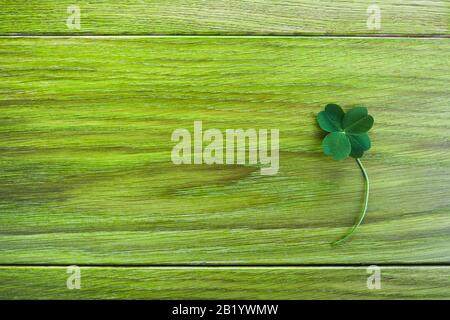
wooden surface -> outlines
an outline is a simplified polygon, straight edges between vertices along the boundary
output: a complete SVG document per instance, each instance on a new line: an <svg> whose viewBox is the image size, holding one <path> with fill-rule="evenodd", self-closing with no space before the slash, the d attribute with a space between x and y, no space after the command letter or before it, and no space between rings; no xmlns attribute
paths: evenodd
<svg viewBox="0 0 450 320"><path fill-rule="evenodd" d="M66 283L68 275L65 267L0 267L0 299L189 299L267 299L331 299L335 300L348 299L447 299L450 295L450 267L382 267L381 272L381 289L368 289L367 282L368 274L366 268L360 267L291 268L285 267L246 267L236 268L218 267L200 268L146 267L133 268L117 267L81 267L81 276L80 289L67 290Z"/></svg>
<svg viewBox="0 0 450 320"><path fill-rule="evenodd" d="M448 40L382 39L272 39L1 39L0 49L3 59L0 89L2 93L1 166L1 247L6 249L0 257L0 263L40 264L45 263L122 264L224 264L433 263L450 262L449 206L450 166L449 136L450 70L450 44ZM171 133L177 128L192 128L194 120L203 120L203 128L280 128L280 170L277 176L261 176L257 166L199 165L173 165L170 156L172 148ZM322 154L321 135L314 116L331 100L347 107L364 101L377 121L372 133L373 148L364 159L373 186L367 219L352 241L338 249L328 245L343 234L355 221L362 201L363 181L355 161L336 162Z"/></svg>
<svg viewBox="0 0 450 320"><path fill-rule="evenodd" d="M31 34L155 34L188 35L196 34L211 35L246 35L250 34L317 35L329 34L338 35L356 34L365 35L449 35L450 1L388 0L369 1L365 0L340 1L330 0L230 0L226 1L214 0L164 0L150 1L134 0L120 1L102 0L98 1L46 0L1 0L0 5L0 34L14 34L18 33ZM367 21L372 11L368 11L369 6L375 2L381 11L381 28L377 30L368 30ZM66 22L70 15L66 9L72 5L76 5L80 8L81 18L81 29L68 29Z"/></svg>
<svg viewBox="0 0 450 320"><path fill-rule="evenodd" d="M368 1L302 1L217 2L193 1L124 1L119 5L110 1L82 2L82 27L79 31L66 28L67 1L0 1L0 137L0 299L39 298L123 298L192 298L336 299L449 298L450 239L450 43L448 37L449 1L378 1L382 9L382 30L366 30ZM259 165L175 165L171 162L172 132L179 128L193 129L194 120L203 120L203 129L280 129L280 169L277 176L261 176ZM337 162L323 155L321 148L322 135L314 116L332 101L346 108L364 103L376 120L371 135L373 146L363 159L372 184L367 218L350 242L338 247L329 246L352 226L359 212L364 191L361 173L353 160ZM82 290L69 290L65 287L67 265L82 265ZM383 266L382 290L367 290L366 265ZM128 37L123 34L160 35L149 37ZM351 35L347 37L321 37L329 35Z"/></svg>

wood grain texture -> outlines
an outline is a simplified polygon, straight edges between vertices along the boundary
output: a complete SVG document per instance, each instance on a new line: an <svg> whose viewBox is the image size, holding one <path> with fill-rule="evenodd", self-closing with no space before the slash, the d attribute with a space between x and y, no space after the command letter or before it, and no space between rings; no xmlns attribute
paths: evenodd
<svg viewBox="0 0 450 320"><path fill-rule="evenodd" d="M450 192L450 43L443 39L354 39L213 37L202 38L191 35L288 35L449 36L450 1L376 1L381 10L381 30L367 30L368 1L202 1L198 0L142 1L0 1L0 35L79 35L184 35L188 38L0 38L0 299L450 299L450 266L417 266L417 264L449 264ZM175 128L192 128L193 120L202 120L205 128L279 128L281 135L281 167L278 176L260 176L258 166L195 165L178 167L170 162L171 134ZM367 219L351 241L334 249L328 244L343 235L354 222L362 201L363 181L354 160L337 163L322 155L320 148L321 135L313 116L331 101L349 107L363 102L376 118L372 149L363 160L373 184ZM367 290L367 269L353 264L401 264L405 266L382 266L382 290ZM67 290L66 264L82 264L82 290ZM81 30L70 30L66 24L68 6L75 4L81 8ZM329 264L342 266L302 266Z"/></svg>
<svg viewBox="0 0 450 320"><path fill-rule="evenodd" d="M185 35L200 34L204 35L231 34L272 34L295 35L301 34L366 35L449 35L450 1L420 0L380 0L376 1L381 11L381 28L377 30L369 30L367 26L368 15L367 10L372 1L362 0L345 1L323 0L263 0L259 1L247 0L220 1L216 0L168 0L148 1L136 0L120 1L102 0L98 1L46 0L0 0L0 34L65 34L69 33L94 34L154 34ZM81 14L81 29L69 29L66 24L67 18L71 15L66 11L69 6L74 4L79 6Z"/></svg>
<svg viewBox="0 0 450 320"><path fill-rule="evenodd" d="M64 267L0 267L0 299L189 299L336 299L450 299L450 267L385 267L381 269L381 289L367 289L367 279L370 275L365 267L328 268L264 268L254 267L232 268L215 267L205 268L163 268L147 267L131 268L117 267L111 268L85 267L81 268L81 289L68 290L66 284L69 275Z"/></svg>
<svg viewBox="0 0 450 320"><path fill-rule="evenodd" d="M0 264L258 264L449 263L450 259L450 141L450 42L442 39L312 39L268 38L112 39L0 39ZM280 173L276 176L261 176L256 166L198 165L175 166L170 159L172 131L177 128L192 128L194 120L202 120L204 128L280 128ZM323 155L320 144L322 137L314 116L330 101L346 106L364 103L377 120L372 132L373 148L363 159L372 182L368 217L351 242L338 248L331 248L330 243L344 234L355 220L361 205L364 187L361 174L354 161L336 162Z"/></svg>

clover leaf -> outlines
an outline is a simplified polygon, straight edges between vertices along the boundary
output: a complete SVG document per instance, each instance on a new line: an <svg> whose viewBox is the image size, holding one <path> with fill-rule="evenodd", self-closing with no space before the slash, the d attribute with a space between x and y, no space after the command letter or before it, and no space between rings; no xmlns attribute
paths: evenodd
<svg viewBox="0 0 450 320"><path fill-rule="evenodd" d="M344 112L341 107L335 104L329 104L325 107L325 111L321 111L318 115L318 120L320 127L324 130L328 132L342 131L342 124L344 116Z"/></svg>
<svg viewBox="0 0 450 320"><path fill-rule="evenodd" d="M346 235L339 240L334 242L333 245L341 243L348 239L362 222L367 211L370 185L367 173L360 159L371 147L371 142L367 132L373 127L374 121L373 117L369 115L366 107L360 106L355 107L345 113L339 105L335 104L327 104L324 111L319 112L317 119L319 125L327 134L322 143L323 150L325 154L331 156L336 160L344 160L350 156L355 159L361 170L365 181L365 196L362 210L358 220Z"/></svg>
<svg viewBox="0 0 450 320"><path fill-rule="evenodd" d="M373 125L374 121L372 116L368 115L368 111L366 107L356 107L345 113L342 124L344 131L351 134L358 134L365 133L371 129Z"/></svg>
<svg viewBox="0 0 450 320"><path fill-rule="evenodd" d="M328 155L333 156L333 158L337 160L341 160L346 159L351 152L352 149L351 144L349 139L344 132L335 131L330 133L324 138L323 143L323 149L325 154Z"/></svg>

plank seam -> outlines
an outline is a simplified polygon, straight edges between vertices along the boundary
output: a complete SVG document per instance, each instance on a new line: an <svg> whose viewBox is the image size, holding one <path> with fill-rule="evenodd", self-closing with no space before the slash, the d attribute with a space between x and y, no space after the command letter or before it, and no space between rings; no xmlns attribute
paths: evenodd
<svg viewBox="0 0 450 320"><path fill-rule="evenodd" d="M450 35L378 35L374 36L360 35L103 35L99 34L91 35L67 34L62 35L58 34L0 34L0 38L51 38L49 39L58 38L94 38L104 39L121 38L125 39L142 38L200 38L227 39L225 38L235 39L298 39L300 38L311 39L315 38L320 39L450 39Z"/></svg>
<svg viewBox="0 0 450 320"><path fill-rule="evenodd" d="M331 270L353 270L357 269L364 270L370 266L344 266L340 267L332 266L308 267L282 267L278 266L272 267L259 267L255 266L239 267L163 267L128 267L118 266L114 267L96 266L98 267L89 266L69 265L72 266L76 266L83 269L108 269L113 270L117 269L144 270L148 269L163 270ZM409 270L414 269L416 270L449 269L450 266L381 266L377 265L380 269L389 270L395 270L404 269ZM43 269L41 270L50 269L65 269L70 266L18 266L14 267L0 266L0 270L5 269Z"/></svg>
<svg viewBox="0 0 450 320"><path fill-rule="evenodd" d="M245 265L233 264L205 264L201 265L189 264L123 264L76 264L78 263L56 264L0 264L0 268L8 268L21 267L25 268L32 267L66 267L70 265L75 265L79 267L106 268L361 268L373 265L380 267L395 268L403 267L408 268L414 267L418 268L422 267L426 268L431 267L450 267L450 263L414 263L416 264L381 263L369 262L371 263L353 264L283 264L249 264Z"/></svg>

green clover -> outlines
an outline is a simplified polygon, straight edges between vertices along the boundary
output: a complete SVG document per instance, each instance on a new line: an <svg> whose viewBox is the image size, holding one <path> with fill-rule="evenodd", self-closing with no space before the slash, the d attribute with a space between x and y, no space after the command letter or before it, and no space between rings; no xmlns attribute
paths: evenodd
<svg viewBox="0 0 450 320"><path fill-rule="evenodd" d="M346 113L343 110L338 104L328 104L325 109L318 114L317 119L319 126L328 133L324 139L322 145L325 154L331 156L336 160L345 160L350 156L356 159L365 180L365 190L366 188L364 203L359 219L346 235L339 240L336 241L332 244L338 244L348 239L362 222L367 211L370 185L367 173L360 159L371 146L371 142L367 132L371 129L374 123L373 117L369 115L366 107L359 106L353 108Z"/></svg>

